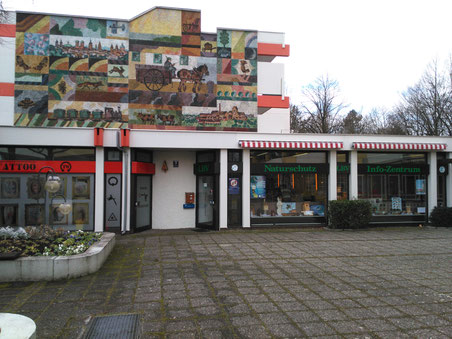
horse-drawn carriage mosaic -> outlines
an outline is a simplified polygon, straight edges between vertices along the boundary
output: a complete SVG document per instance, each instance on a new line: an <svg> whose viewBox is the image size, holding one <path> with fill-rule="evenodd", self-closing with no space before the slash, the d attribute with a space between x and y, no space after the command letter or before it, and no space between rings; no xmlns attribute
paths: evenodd
<svg viewBox="0 0 452 339"><path fill-rule="evenodd" d="M217 34L201 32L201 13L196 11L161 8L155 8L128 22L90 18L22 13L17 13L16 42L15 124L20 126L134 128L233 130L255 131L257 127L257 32L247 31L219 30Z"/></svg>

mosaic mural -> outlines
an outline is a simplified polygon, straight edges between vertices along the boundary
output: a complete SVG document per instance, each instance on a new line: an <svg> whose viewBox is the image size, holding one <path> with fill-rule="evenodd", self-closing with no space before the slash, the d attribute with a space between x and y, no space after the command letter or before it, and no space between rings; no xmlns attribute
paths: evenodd
<svg viewBox="0 0 452 339"><path fill-rule="evenodd" d="M197 11L156 8L128 22L111 20L17 13L16 39L15 124L22 126L94 127L117 128L235 130L257 131L257 31L218 30L217 34L201 32L201 14Z"/></svg>

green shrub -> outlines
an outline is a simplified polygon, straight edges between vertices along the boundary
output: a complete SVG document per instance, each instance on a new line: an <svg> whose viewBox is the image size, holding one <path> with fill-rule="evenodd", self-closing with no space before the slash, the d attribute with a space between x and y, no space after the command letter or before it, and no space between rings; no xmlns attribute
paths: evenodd
<svg viewBox="0 0 452 339"><path fill-rule="evenodd" d="M328 211L328 219L329 227L333 229L355 229L367 227L370 221L372 215L370 202L365 200L336 200L334 201L330 201Z"/></svg>
<svg viewBox="0 0 452 339"><path fill-rule="evenodd" d="M430 217L430 222L433 226L440 227L448 227L452 226L452 207L435 207L432 211Z"/></svg>

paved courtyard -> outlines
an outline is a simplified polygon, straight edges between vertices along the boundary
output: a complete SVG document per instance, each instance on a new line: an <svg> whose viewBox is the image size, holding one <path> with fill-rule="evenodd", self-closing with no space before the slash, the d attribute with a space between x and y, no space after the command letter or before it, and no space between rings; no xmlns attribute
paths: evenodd
<svg viewBox="0 0 452 339"><path fill-rule="evenodd" d="M264 230L211 232L177 231L148 231L138 234L117 237L117 245L102 269L96 274L68 281L25 283L0 283L0 312L23 313L35 320L38 328L38 338L80 338L93 316L136 313L140 315L142 338L295 338L305 337L358 338L452 338L452 229L407 228L396 229L356 231L336 231Z"/></svg>

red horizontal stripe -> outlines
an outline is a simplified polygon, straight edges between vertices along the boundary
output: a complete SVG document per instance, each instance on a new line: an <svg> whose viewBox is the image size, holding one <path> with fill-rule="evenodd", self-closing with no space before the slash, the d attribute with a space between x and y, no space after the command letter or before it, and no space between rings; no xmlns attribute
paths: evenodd
<svg viewBox="0 0 452 339"><path fill-rule="evenodd" d="M155 166L153 163L133 162L132 161L131 170L132 168L132 173L137 174L155 174Z"/></svg>
<svg viewBox="0 0 452 339"><path fill-rule="evenodd" d="M57 173L95 173L95 161L43 161L21 160L0 160L0 173L37 173L41 170L44 174L48 172L52 169ZM49 167L51 168L44 168Z"/></svg>
<svg viewBox="0 0 452 339"><path fill-rule="evenodd" d="M14 83L6 83L0 82L0 96L14 96Z"/></svg>
<svg viewBox="0 0 452 339"><path fill-rule="evenodd" d="M116 161L105 161L104 166L104 173L113 174L123 173L122 172L122 162Z"/></svg>
<svg viewBox="0 0 452 339"><path fill-rule="evenodd" d="M10 24L0 24L0 37L15 37L16 35L16 25Z"/></svg>
<svg viewBox="0 0 452 339"><path fill-rule="evenodd" d="M288 57L290 54L290 45L286 44L283 49L282 44L262 43L258 43L258 55L267 56L281 56Z"/></svg>
<svg viewBox="0 0 452 339"><path fill-rule="evenodd" d="M256 98L258 98L258 107L267 108L289 108L290 106L290 98L286 96L283 100L282 96L272 95L260 95Z"/></svg>

